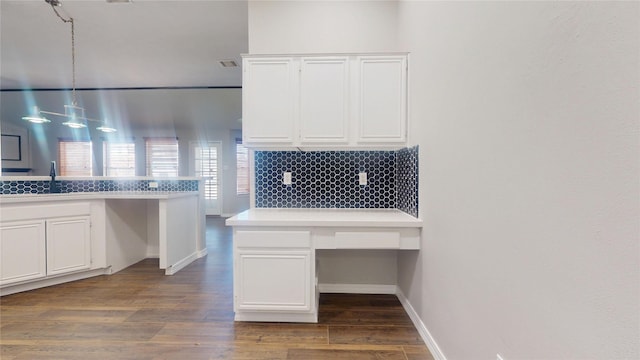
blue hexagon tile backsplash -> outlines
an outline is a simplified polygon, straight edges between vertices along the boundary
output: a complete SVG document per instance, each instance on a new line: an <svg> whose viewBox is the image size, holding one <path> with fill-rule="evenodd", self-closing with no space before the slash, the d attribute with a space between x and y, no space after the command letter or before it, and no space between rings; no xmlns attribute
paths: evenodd
<svg viewBox="0 0 640 360"><path fill-rule="evenodd" d="M63 180L61 181L56 181L62 193L87 192L124 191L185 191L198 191L199 180ZM50 181L30 181L17 180L13 181L1 181L2 194L45 194L49 193L50 185ZM151 181L159 183L157 188L150 188L149 184Z"/></svg>
<svg viewBox="0 0 640 360"><path fill-rule="evenodd" d="M254 156L255 166L255 193L256 207L265 208L397 208L417 217L418 211L418 146L393 151L256 151ZM283 185L283 172L292 172L292 185ZM359 172L367 172L367 185L359 185Z"/></svg>
<svg viewBox="0 0 640 360"><path fill-rule="evenodd" d="M414 216L418 217L418 158L419 150L417 146L394 151L256 151L254 156L255 166L255 199L256 207L263 208L396 208ZM62 193L83 192L128 191L198 191L198 180L63 180L57 181ZM49 194L49 181L1 181L2 194ZM292 185L284 185L282 180L284 171L292 172ZM358 179L361 172L367 172L367 185L359 185ZM149 181L158 182L158 188L149 188Z"/></svg>

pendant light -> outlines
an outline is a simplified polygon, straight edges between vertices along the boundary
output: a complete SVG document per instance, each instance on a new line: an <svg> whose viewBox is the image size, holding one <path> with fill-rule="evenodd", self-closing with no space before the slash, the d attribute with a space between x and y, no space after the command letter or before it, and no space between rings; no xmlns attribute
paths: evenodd
<svg viewBox="0 0 640 360"><path fill-rule="evenodd" d="M86 128L88 122L97 122L103 124L96 129L105 132L113 132L118 131L114 128L106 125L100 120L92 119L85 117L85 109L77 105L76 90L75 57L75 34L74 19L70 17L66 19L60 15L55 6L61 6L60 0L45 0L52 8L55 14L65 23L71 23L71 54L72 76L72 101L70 105L64 105L65 113L60 113L41 110L35 105L33 111L30 115L22 117L23 120L38 124L48 123L52 122L44 116L45 114L67 119L61 124L71 128L76 129Z"/></svg>

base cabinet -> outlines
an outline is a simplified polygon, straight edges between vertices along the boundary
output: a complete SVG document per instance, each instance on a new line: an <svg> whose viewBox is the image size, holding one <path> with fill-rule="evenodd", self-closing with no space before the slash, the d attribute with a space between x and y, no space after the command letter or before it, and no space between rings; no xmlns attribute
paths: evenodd
<svg viewBox="0 0 640 360"><path fill-rule="evenodd" d="M49 279L57 276L90 270L92 265L91 240L91 219L89 215L80 216L40 218L16 221L0 221L0 287L9 286L35 281ZM22 208L15 210L12 216L20 215Z"/></svg>
<svg viewBox="0 0 640 360"><path fill-rule="evenodd" d="M274 213L264 213L265 219L260 219L260 212L254 212L248 216L264 223L259 225L236 225L227 220L227 225L234 226L233 246L234 256L234 308L236 321L309 322L317 322L319 296L317 250L351 251L358 250L420 250L420 227L398 223L405 226L369 226L359 219L359 226L306 225L302 226L288 226L282 223L271 226L263 225L277 216L288 216L274 211ZM372 224L379 221L379 215L363 212L362 217L373 216ZM306 213L305 219L312 218ZM230 221L238 221L232 217Z"/></svg>
<svg viewBox="0 0 640 360"><path fill-rule="evenodd" d="M0 286L15 283L43 278L46 276L46 247L45 224L45 220L32 220L28 221L13 221L0 223Z"/></svg>
<svg viewBox="0 0 640 360"><path fill-rule="evenodd" d="M64 218L47 220L46 225L46 233L47 275L54 275L89 269L91 266L91 249L90 226L90 219L87 215L82 217Z"/></svg>
<svg viewBox="0 0 640 360"><path fill-rule="evenodd" d="M317 322L317 293L315 283L315 256L311 246L310 231L235 231L234 238L234 301L235 321L280 321Z"/></svg>
<svg viewBox="0 0 640 360"><path fill-rule="evenodd" d="M311 256L310 251L265 251L248 249L238 250L238 272L239 285L237 303L237 309L241 310L272 311L311 311L311 285L309 280L311 264Z"/></svg>

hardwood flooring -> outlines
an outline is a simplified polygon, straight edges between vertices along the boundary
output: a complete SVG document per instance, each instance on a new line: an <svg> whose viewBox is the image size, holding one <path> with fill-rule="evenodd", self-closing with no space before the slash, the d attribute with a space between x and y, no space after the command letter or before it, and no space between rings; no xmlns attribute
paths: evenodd
<svg viewBox="0 0 640 360"><path fill-rule="evenodd" d="M391 295L322 294L320 300L319 324L233 322L232 304L232 262L231 233L219 218L208 218L207 223L208 255L172 276L165 276L159 268L157 259L148 259L111 276L103 276L11 295L0 298L0 358L4 360L15 359L176 359L243 359L366 360L371 359L404 360L433 359L396 297Z"/></svg>

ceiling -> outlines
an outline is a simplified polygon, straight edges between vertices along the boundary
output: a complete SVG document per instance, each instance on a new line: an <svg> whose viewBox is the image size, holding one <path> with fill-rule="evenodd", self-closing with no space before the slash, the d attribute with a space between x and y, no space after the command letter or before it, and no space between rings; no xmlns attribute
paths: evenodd
<svg viewBox="0 0 640 360"><path fill-rule="evenodd" d="M61 0L62 6L57 8L63 17L74 17L76 50L76 88L217 87L241 87L241 67L225 68L218 64L220 60L234 60L241 66L240 54L248 52L248 27L247 0L222 1L206 0L193 1L189 0L171 1L134 0L130 4L109 3L105 0ZM50 5L43 0L0 0L0 89L49 89L72 88L71 56L71 27L56 16Z"/></svg>

